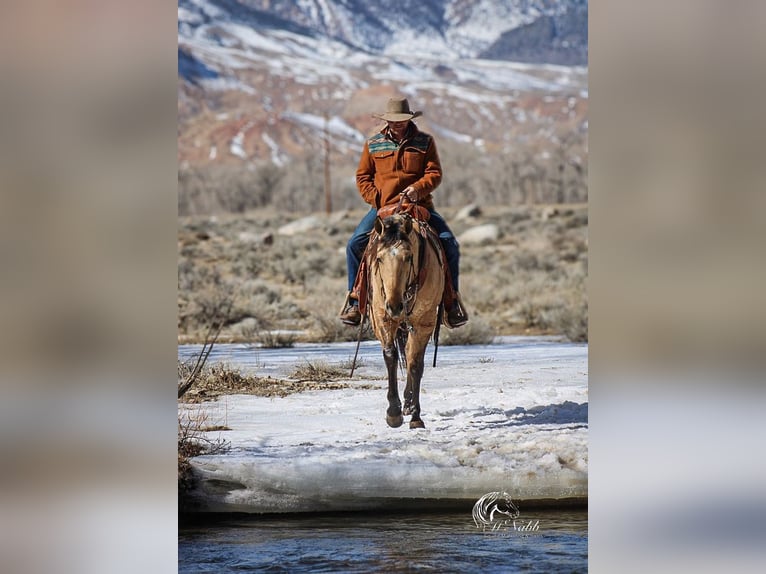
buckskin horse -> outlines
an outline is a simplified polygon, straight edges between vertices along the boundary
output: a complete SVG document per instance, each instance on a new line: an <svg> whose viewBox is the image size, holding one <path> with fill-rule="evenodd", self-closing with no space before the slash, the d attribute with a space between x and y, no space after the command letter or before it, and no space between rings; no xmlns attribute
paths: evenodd
<svg viewBox="0 0 766 574"><path fill-rule="evenodd" d="M426 225L419 222L406 213L398 213L384 218L378 217L369 243L367 265L368 281L367 306L373 331L381 344L388 375L388 406L386 420L390 427L400 427L403 422L403 415L411 415L410 428L425 428L421 418L420 389L427 344L437 325L439 304L442 300L445 278L438 238L429 239ZM398 390L397 368L400 361L406 369L407 377L403 409Z"/></svg>

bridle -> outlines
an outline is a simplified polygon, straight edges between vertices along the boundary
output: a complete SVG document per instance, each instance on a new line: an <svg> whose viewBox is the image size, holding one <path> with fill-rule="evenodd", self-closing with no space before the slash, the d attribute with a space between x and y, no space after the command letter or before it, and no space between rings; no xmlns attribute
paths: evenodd
<svg viewBox="0 0 766 574"><path fill-rule="evenodd" d="M407 272L406 285L402 298L405 318L403 322L406 324L414 306L419 285L418 278L418 273L415 267L415 250L409 235L407 241L409 244L412 255ZM376 262L374 266L374 271L377 275L383 292L384 300L386 297L385 284L380 272L380 265ZM393 244L385 249L392 250L404 242L404 240L400 240ZM387 321L391 319L386 315ZM422 263L418 259L418 264Z"/></svg>

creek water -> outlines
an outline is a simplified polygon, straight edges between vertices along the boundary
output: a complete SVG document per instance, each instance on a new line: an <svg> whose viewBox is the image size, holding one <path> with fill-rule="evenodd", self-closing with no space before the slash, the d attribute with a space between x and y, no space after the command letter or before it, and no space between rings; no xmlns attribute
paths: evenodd
<svg viewBox="0 0 766 574"><path fill-rule="evenodd" d="M473 521L468 509L460 512L416 513L339 513L333 514L230 517L186 523L179 528L178 573L268 572L272 573L387 572L526 572L565 573L587 572L587 510L526 510L515 526L531 528L526 532L509 524L496 531L480 531Z"/></svg>

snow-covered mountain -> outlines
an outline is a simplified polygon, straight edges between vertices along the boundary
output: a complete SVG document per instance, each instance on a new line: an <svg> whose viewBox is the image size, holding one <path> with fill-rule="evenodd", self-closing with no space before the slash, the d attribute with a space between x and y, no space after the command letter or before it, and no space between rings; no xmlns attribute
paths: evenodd
<svg viewBox="0 0 766 574"><path fill-rule="evenodd" d="M178 0L179 83L179 159L183 165L270 161L279 164L317 148L326 131L332 135L334 151L342 156L357 156L363 137L375 127L369 114L380 109L390 95L399 92L409 96L414 107L426 111L421 125L441 138L472 144L492 154L522 143L539 152L568 134L587 131L587 1L583 0L393 0L383 3L358 0Z"/></svg>
<svg viewBox="0 0 766 574"><path fill-rule="evenodd" d="M247 0L237 1L208 2L241 19L253 19L275 26L282 26L298 32L312 33L345 43L366 52L393 55L410 55L414 53L445 58L464 57L472 58L489 51L499 54L497 59L509 59L494 45L505 33L526 28L536 22L566 22L568 16L584 15L587 21L587 2L583 0L418 0L389 0L385 2L369 2L365 0ZM587 23L579 31L579 39L570 34L565 48L577 49L587 45ZM204 10L203 3L183 0L181 6L192 4ZM549 63L558 63L553 55Z"/></svg>

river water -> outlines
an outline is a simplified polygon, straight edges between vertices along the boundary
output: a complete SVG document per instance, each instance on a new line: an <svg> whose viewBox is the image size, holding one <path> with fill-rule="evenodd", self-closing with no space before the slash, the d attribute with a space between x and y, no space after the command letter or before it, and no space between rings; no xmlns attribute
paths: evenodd
<svg viewBox="0 0 766 574"><path fill-rule="evenodd" d="M564 573L587 572L587 510L548 510L524 512L524 521L516 523L533 529L526 533L510 524L499 530L483 532L476 527L469 511L434 513L352 513L267 517L262 516L230 518L186 524L179 529L179 573L268 572L272 573L389 572L525 572Z"/></svg>

